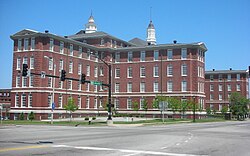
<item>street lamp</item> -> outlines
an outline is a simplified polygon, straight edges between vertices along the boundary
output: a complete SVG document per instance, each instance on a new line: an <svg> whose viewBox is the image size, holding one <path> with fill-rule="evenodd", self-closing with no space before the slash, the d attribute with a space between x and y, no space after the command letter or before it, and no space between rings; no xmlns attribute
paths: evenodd
<svg viewBox="0 0 250 156"><path fill-rule="evenodd" d="M108 117L107 122L108 124L112 124L113 123L112 118L111 103L111 64L109 64L106 62L101 58L99 58L96 54L95 57L102 61L108 68L109 74L109 80L108 84L105 85L104 83L103 85L108 87Z"/></svg>
<svg viewBox="0 0 250 156"><path fill-rule="evenodd" d="M53 124L53 110L55 106L52 105L55 105L54 102L55 97L54 99L55 85L55 78L54 76L53 78L53 84L52 95L51 110L51 124ZM53 68L54 72L53 70L54 73L53 74L55 77L56 72L56 64L55 64L53 59L52 58ZM43 57L47 59L50 61L51 61L50 57L46 56Z"/></svg>

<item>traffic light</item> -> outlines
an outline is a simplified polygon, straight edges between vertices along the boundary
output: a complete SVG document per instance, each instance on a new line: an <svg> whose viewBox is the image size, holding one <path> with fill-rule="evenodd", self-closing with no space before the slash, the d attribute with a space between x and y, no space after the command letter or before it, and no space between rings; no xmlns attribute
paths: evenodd
<svg viewBox="0 0 250 156"><path fill-rule="evenodd" d="M81 76L81 83L84 84L86 80L86 76L87 75L83 74Z"/></svg>
<svg viewBox="0 0 250 156"><path fill-rule="evenodd" d="M27 64L23 64L22 75L22 76L26 77L28 73L28 65Z"/></svg>
<svg viewBox="0 0 250 156"><path fill-rule="evenodd" d="M65 70L61 70L61 78L60 76L61 81L65 81L66 77L66 71Z"/></svg>

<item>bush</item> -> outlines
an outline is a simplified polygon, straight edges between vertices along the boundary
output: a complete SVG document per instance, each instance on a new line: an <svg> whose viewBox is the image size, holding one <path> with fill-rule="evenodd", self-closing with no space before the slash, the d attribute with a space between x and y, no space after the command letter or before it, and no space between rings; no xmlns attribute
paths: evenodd
<svg viewBox="0 0 250 156"><path fill-rule="evenodd" d="M24 113L22 112L19 116L20 121L21 120L24 120Z"/></svg>
<svg viewBox="0 0 250 156"><path fill-rule="evenodd" d="M89 117L85 117L86 122L88 119L89 121Z"/></svg>
<svg viewBox="0 0 250 156"><path fill-rule="evenodd" d="M96 117L92 117L92 120L96 120Z"/></svg>

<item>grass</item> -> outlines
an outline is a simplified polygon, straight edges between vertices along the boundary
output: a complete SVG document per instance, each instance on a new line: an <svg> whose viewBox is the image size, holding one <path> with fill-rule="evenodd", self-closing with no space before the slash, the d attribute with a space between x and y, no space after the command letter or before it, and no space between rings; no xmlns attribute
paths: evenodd
<svg viewBox="0 0 250 156"><path fill-rule="evenodd" d="M115 121L114 124L136 124L151 125L168 124L187 123L191 123L194 121L191 119L181 119L177 118L175 119L165 119L163 124L163 122L162 119L152 119L136 121ZM3 125L51 125L50 121L43 121L35 120L31 121L25 120L4 120L3 123ZM55 121L54 120L53 125L70 126L76 126L81 125L86 126L89 124L88 121L84 120L80 121ZM213 122L220 122L227 121L222 118L206 118L204 119L196 119L196 123ZM95 120L91 122L91 125L100 126L106 125L106 121L97 121Z"/></svg>

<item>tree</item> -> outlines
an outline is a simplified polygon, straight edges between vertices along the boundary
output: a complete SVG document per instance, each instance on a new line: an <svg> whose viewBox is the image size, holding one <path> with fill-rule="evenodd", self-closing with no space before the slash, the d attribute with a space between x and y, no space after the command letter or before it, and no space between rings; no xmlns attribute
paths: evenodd
<svg viewBox="0 0 250 156"><path fill-rule="evenodd" d="M33 112L34 111L31 111L28 116L29 120L32 120L30 121L34 120L35 116Z"/></svg>
<svg viewBox="0 0 250 156"><path fill-rule="evenodd" d="M135 100L132 104L133 110L137 112L138 112L139 108L139 103L136 101Z"/></svg>
<svg viewBox="0 0 250 156"><path fill-rule="evenodd" d="M210 107L207 107L206 110L207 115L211 115L212 110L211 109Z"/></svg>
<svg viewBox="0 0 250 156"><path fill-rule="evenodd" d="M24 120L24 113L22 112L19 116L20 121L21 120Z"/></svg>
<svg viewBox="0 0 250 156"><path fill-rule="evenodd" d="M181 101L180 108L180 112L182 112L182 116L184 117L185 113L187 110L188 109L190 108L190 101L183 100L185 101Z"/></svg>
<svg viewBox="0 0 250 156"><path fill-rule="evenodd" d="M142 102L143 107L142 105L143 109L144 111L145 109L145 115L146 117L146 113L148 109L148 101L144 98ZM147 117L146 118L147 120Z"/></svg>
<svg viewBox="0 0 250 156"><path fill-rule="evenodd" d="M227 106L223 106L221 112L224 116L225 112L226 114L228 109Z"/></svg>
<svg viewBox="0 0 250 156"><path fill-rule="evenodd" d="M231 94L230 99L230 103L229 107L231 112L232 112L232 114L237 116L237 120L243 119L244 120L246 115L248 111L248 107L247 107L249 103L249 99L248 99L240 94L240 93L235 92Z"/></svg>
<svg viewBox="0 0 250 156"><path fill-rule="evenodd" d="M178 109L180 109L181 101L179 99L173 98L169 97L171 98L167 98L167 101L170 108L172 109L173 113L173 120L175 115L175 114Z"/></svg>
<svg viewBox="0 0 250 156"><path fill-rule="evenodd" d="M73 98L72 97L68 98L68 100L67 105L66 103L63 107L65 110L70 112L70 122L72 118L72 113L76 111L78 108L78 107L75 103Z"/></svg>

